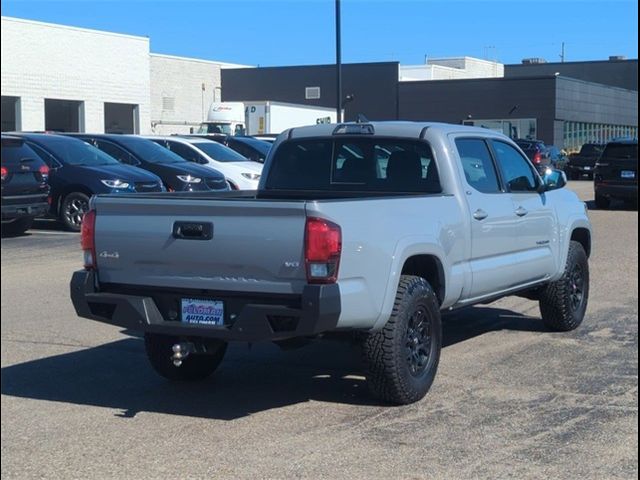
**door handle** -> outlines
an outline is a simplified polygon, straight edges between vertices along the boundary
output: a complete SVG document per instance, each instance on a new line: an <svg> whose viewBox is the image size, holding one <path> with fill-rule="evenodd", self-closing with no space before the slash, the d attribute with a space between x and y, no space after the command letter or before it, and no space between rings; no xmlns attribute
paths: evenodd
<svg viewBox="0 0 640 480"><path fill-rule="evenodd" d="M483 220L487 218L488 217L488 213L481 209L477 209L473 214L473 218L477 220Z"/></svg>
<svg viewBox="0 0 640 480"><path fill-rule="evenodd" d="M213 236L213 224L210 222L187 222L177 221L174 222L172 234L174 238L188 240L210 240Z"/></svg>
<svg viewBox="0 0 640 480"><path fill-rule="evenodd" d="M528 214L528 210L527 210L521 206L515 210L516 215L520 217L522 217Z"/></svg>

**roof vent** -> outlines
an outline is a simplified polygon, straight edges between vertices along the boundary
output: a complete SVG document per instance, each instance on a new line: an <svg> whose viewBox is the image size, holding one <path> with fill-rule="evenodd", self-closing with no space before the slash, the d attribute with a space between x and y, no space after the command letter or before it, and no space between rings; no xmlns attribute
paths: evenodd
<svg viewBox="0 0 640 480"><path fill-rule="evenodd" d="M542 64L547 63L545 59L543 58L538 57L534 57L532 58L528 58L522 59L522 64Z"/></svg>
<svg viewBox="0 0 640 480"><path fill-rule="evenodd" d="M609 61L617 61L626 60L626 56L622 55L611 55L613 56L609 56Z"/></svg>

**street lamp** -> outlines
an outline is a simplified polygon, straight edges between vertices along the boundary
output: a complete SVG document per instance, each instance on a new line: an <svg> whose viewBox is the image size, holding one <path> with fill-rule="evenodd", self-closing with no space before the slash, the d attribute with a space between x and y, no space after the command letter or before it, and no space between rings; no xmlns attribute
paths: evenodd
<svg viewBox="0 0 640 480"><path fill-rule="evenodd" d="M342 123L342 107L341 103L342 95L342 83L341 60L341 33L340 0L335 0L335 12L336 34L336 113L337 123Z"/></svg>

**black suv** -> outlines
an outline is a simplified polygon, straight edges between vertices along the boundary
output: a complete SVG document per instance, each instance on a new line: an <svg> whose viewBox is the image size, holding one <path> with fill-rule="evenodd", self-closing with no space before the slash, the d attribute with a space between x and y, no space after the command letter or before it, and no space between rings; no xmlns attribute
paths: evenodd
<svg viewBox="0 0 640 480"><path fill-rule="evenodd" d="M31 227L34 218L46 215L49 209L48 199L49 187L47 183L49 168L32 149L27 146L22 138L5 135L1 135L1 215L3 231L13 234L23 233Z"/></svg>
<svg viewBox="0 0 640 480"><path fill-rule="evenodd" d="M633 139L613 140L607 144L601 156L595 165L594 178L595 199L597 207L605 209L609 207L611 199L621 199L628 203L637 205L638 197L638 139Z"/></svg>
<svg viewBox="0 0 640 480"><path fill-rule="evenodd" d="M587 175L589 179L593 179L594 168L596 163L603 151L605 145L596 143L588 143L583 144L579 152L569 156L569 159L565 169L569 179L578 179L583 175Z"/></svg>

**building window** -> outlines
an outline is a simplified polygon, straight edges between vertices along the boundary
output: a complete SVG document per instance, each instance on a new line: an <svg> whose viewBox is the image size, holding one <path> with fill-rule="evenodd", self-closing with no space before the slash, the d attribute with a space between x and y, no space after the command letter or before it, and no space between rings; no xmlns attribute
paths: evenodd
<svg viewBox="0 0 640 480"><path fill-rule="evenodd" d="M104 105L104 123L105 133L134 134L139 133L138 122L138 105L130 104L106 103Z"/></svg>
<svg viewBox="0 0 640 480"><path fill-rule="evenodd" d="M524 139L537 139L537 123L536 119L517 119L484 119L480 120L474 119L465 120L463 124L472 126L481 127L497 131L511 138L515 139L519 138Z"/></svg>
<svg viewBox="0 0 640 480"><path fill-rule="evenodd" d="M628 137L637 138L638 130L637 126L605 124L565 121L563 128L563 148L569 153L579 151L582 145L586 143L605 143L619 137Z"/></svg>
<svg viewBox="0 0 640 480"><path fill-rule="evenodd" d="M21 129L20 114L20 98L11 96L1 96L1 132L12 131L16 131Z"/></svg>
<svg viewBox="0 0 640 480"><path fill-rule="evenodd" d="M71 100L45 99L45 130L49 131L66 132L79 132L84 131L84 102Z"/></svg>

